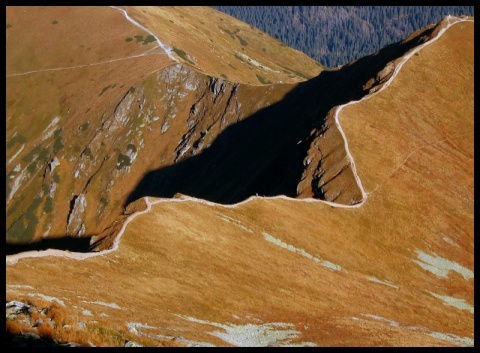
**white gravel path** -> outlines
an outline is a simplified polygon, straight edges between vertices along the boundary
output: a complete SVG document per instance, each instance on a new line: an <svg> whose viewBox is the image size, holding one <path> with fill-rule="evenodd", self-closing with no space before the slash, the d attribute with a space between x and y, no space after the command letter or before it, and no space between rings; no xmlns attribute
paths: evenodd
<svg viewBox="0 0 480 353"><path fill-rule="evenodd" d="M460 22L475 22L472 20L450 16L446 16L447 25L439 30L438 34L433 38L426 42L416 47L404 56L397 66L396 66L392 75L382 86L379 90L365 96L361 99L357 101L352 101L338 107L335 113L335 122L343 138L348 159L350 160L352 170L354 174L357 184L361 191L363 200L359 203L355 205L357 207L365 202L369 194L364 189L355 165L354 159L349 149L347 139L339 121L339 114L343 108L349 105L358 103L374 96L389 86L393 81L400 71L403 65L414 55L428 45L436 41L453 25ZM406 159L405 162L414 153L420 149L420 147L411 153ZM442 142L440 141L435 143Z"/></svg>
<svg viewBox="0 0 480 353"><path fill-rule="evenodd" d="M124 223L122 228L115 240L112 248L104 251L93 253L76 253L54 249L50 249L42 251L30 251L6 256L6 265L12 265L22 258L33 257L60 256L73 259L82 260L96 256L102 256L118 249L119 243L124 232L129 222L139 215L149 212L153 204L157 204L163 202L176 202L191 201L213 206L219 206L227 208L235 208L252 200L257 199L283 199L298 202L317 202L326 204L333 207L348 208L360 208L366 200L368 195L363 188L361 181L356 170L354 161L348 147L348 142L339 122L339 114L342 108L350 104L354 104L371 97L380 92L388 86L396 76L405 62L417 52L440 37L449 28L456 23L468 21L473 22L475 21L449 16L447 17L448 25L441 29L436 37L412 50L397 66L394 73L388 81L383 85L381 89L372 94L366 96L358 101L353 101L339 107L338 108L335 115L335 120L344 140L347 155L351 162L352 168L358 185L362 192L363 198L361 202L354 205L343 205L332 202L310 198L300 199L290 198L282 195L271 197L266 197L252 196L245 200L239 203L231 205L223 205L208 201L187 196L183 196L180 198L159 199L153 202L147 197L143 197L148 207L144 210L130 215ZM125 10L114 7L111 7L123 12L128 20L150 33L152 33L144 28L129 17ZM157 38L157 42L164 48L163 44Z"/></svg>
<svg viewBox="0 0 480 353"><path fill-rule="evenodd" d="M172 49L170 48L160 41L158 37L152 32L131 18L126 11L120 8L113 6L108 6L110 7L118 10L123 12L127 20L148 33L153 36L156 40L157 44L162 48L169 57L171 59L175 61L179 61L172 55Z"/></svg>

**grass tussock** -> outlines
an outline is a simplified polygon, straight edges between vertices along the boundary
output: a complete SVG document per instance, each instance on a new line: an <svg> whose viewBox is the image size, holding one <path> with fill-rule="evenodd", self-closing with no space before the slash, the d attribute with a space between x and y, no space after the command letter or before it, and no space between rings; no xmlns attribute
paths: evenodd
<svg viewBox="0 0 480 353"><path fill-rule="evenodd" d="M6 333L9 334L14 335L18 335L24 332L27 332L31 331L31 330L30 326L29 326L24 323L20 321L8 320L6 320Z"/></svg>
<svg viewBox="0 0 480 353"><path fill-rule="evenodd" d="M67 319L67 315L68 315L65 309L65 308L59 306L54 303L55 304L50 307L50 309L47 314L47 317L54 321L57 326L68 324Z"/></svg>
<svg viewBox="0 0 480 353"><path fill-rule="evenodd" d="M73 314L65 307L56 302L51 302L39 297L22 296L24 297L9 300L17 300L30 305L29 314L25 314L19 315L17 319L10 318L6 320L6 334L12 336L19 335L31 332L36 334L43 339L54 340L60 344L64 343L73 342L80 344L80 346L89 347L93 345L99 347L123 347L127 341L134 341L145 347L178 347L185 346L185 344L177 341L165 339L161 340L154 340L147 337L139 336L129 332L126 324L119 326L107 321L98 321L88 322L90 319L81 315ZM33 325L38 319L42 320L34 328Z"/></svg>
<svg viewBox="0 0 480 353"><path fill-rule="evenodd" d="M49 323L44 321L44 322L37 327L37 332L39 336L43 338L54 339L55 337L55 330L52 324Z"/></svg>

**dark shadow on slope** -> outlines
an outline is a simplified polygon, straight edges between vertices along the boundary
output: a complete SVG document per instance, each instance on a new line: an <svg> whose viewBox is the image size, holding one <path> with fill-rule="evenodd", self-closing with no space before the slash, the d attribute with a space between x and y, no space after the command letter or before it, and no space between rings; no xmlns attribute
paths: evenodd
<svg viewBox="0 0 480 353"><path fill-rule="evenodd" d="M15 335L7 332L5 338L5 342L4 347L59 347L80 347L83 346L77 343L60 343L55 340L51 338L45 337L40 337L35 334L27 334L29 333L19 334Z"/></svg>
<svg viewBox="0 0 480 353"><path fill-rule="evenodd" d="M355 61L337 70L325 71L315 78L300 84L287 94L284 99L225 129L209 147L199 154L176 164L147 173L128 198L125 205L144 196L169 198L179 193L223 204L237 203L257 194L261 196L285 195L291 197L296 197L296 189L304 169L303 162L308 150L311 140L310 134L313 129L322 127L327 114L333 107L361 99L365 94L363 86L391 61L398 58L417 45L423 43L425 36L430 34L433 29L428 29L407 43L395 43L374 54Z"/></svg>
<svg viewBox="0 0 480 353"><path fill-rule="evenodd" d="M324 71L317 77L299 85L294 89L281 101L256 113L244 120L225 129L209 147L200 154L179 163L147 173L129 196L125 205L145 196L162 197L173 197L176 193L180 193L223 204L237 203L257 194L264 196L284 195L296 198L296 189L304 169L303 162L311 141L310 132L316 128L321 128L329 111L336 106L360 99L365 95L363 85L385 67L387 63L403 55L409 50L422 42L421 36L428 36L432 30L427 30L408 43L390 45L379 52L353 62L339 70ZM54 239L45 239L35 243L22 245L6 244L6 255L11 255L26 251L54 249L76 252L88 252L92 248L89 235L81 238L70 237Z"/></svg>
<svg viewBox="0 0 480 353"><path fill-rule="evenodd" d="M67 250L73 252L89 252L90 246L90 241L91 237L74 238L72 237L66 237L64 238L54 239L50 238L48 239L44 239L34 243L17 245L13 244L6 244L5 252L7 256L23 252L30 251L41 251L49 249Z"/></svg>

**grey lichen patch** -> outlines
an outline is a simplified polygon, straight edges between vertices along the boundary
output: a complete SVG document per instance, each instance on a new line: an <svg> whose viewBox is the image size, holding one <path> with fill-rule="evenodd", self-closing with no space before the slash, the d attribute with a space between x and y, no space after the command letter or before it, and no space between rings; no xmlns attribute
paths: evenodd
<svg viewBox="0 0 480 353"><path fill-rule="evenodd" d="M129 165L133 164L136 158L138 153L137 148L134 144L131 143L127 145L127 148L125 154L129 159Z"/></svg>
<svg viewBox="0 0 480 353"><path fill-rule="evenodd" d="M441 257L434 253L434 255L429 255L420 250L416 250L418 257L420 261L416 260L411 260L424 269L434 274L439 277L446 278L448 275L449 271L455 271L463 276L467 280L474 278L474 273L470 270L453 261L445 259Z"/></svg>
<svg viewBox="0 0 480 353"><path fill-rule="evenodd" d="M238 227L250 233L252 233L254 232L250 229L244 226L241 222L237 220L227 216L223 214L217 213L215 212L218 216L221 219Z"/></svg>
<svg viewBox="0 0 480 353"><path fill-rule="evenodd" d="M463 299L461 299L449 296L443 295L428 291L425 291L430 294L436 298L441 300L445 302L447 304L457 308L461 310L465 310L471 312L469 313L474 314L474 306L469 304Z"/></svg>
<svg viewBox="0 0 480 353"><path fill-rule="evenodd" d="M383 281L378 279L374 277L368 277L367 279L372 282L373 282L389 286L393 288L398 289L399 287L395 285L391 282L387 281Z"/></svg>
<svg viewBox="0 0 480 353"><path fill-rule="evenodd" d="M25 168L20 174L16 176L11 184L10 183L10 179L6 179L6 191L9 196L7 201L8 203L19 189L21 185L30 175L27 170L27 168Z"/></svg>
<svg viewBox="0 0 480 353"><path fill-rule="evenodd" d="M291 342L300 336L301 332L295 329L294 325L290 323L277 322L258 324L253 324L237 325L229 323L223 324L181 315L176 315L189 321L217 327L223 330L210 332L210 334L218 337L227 342L239 347L265 347L275 345L275 346L296 347L314 347L317 345L312 342Z"/></svg>
<svg viewBox="0 0 480 353"><path fill-rule="evenodd" d="M328 261L319 259L320 258L315 257L308 253L303 249L297 248L292 245L284 243L283 241L270 235L270 234L263 232L262 234L266 240L276 245L301 255L318 263L323 266L331 270L338 271L342 271L342 267L338 265Z"/></svg>
<svg viewBox="0 0 480 353"><path fill-rule="evenodd" d="M429 336L446 341L454 343L460 346L473 347L474 345L474 340L471 338L466 337L462 337L455 335L446 333L436 332L432 332L427 334L429 335Z"/></svg>
<svg viewBox="0 0 480 353"><path fill-rule="evenodd" d="M246 62L240 55L236 54L235 55L234 54L235 58L243 63L247 63Z"/></svg>
<svg viewBox="0 0 480 353"><path fill-rule="evenodd" d="M58 123L61 119L61 116L55 116L50 122L48 126L43 130L42 135L42 141L45 141L50 138L50 137L53 133L58 131L60 129L56 129L56 127ZM58 137L58 134L56 134L55 138Z"/></svg>

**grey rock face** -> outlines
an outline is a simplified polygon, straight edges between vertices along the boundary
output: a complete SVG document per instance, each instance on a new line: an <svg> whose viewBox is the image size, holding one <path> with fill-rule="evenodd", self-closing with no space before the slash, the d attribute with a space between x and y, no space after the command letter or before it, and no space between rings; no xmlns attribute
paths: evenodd
<svg viewBox="0 0 480 353"><path fill-rule="evenodd" d="M127 341L124 346L125 347L143 347L142 345L137 342L133 341Z"/></svg>
<svg viewBox="0 0 480 353"><path fill-rule="evenodd" d="M72 208L68 217L67 226L67 234L80 235L82 228L84 231L83 220L83 214L87 205L87 202L84 195L81 194L74 198L73 204L73 208Z"/></svg>

